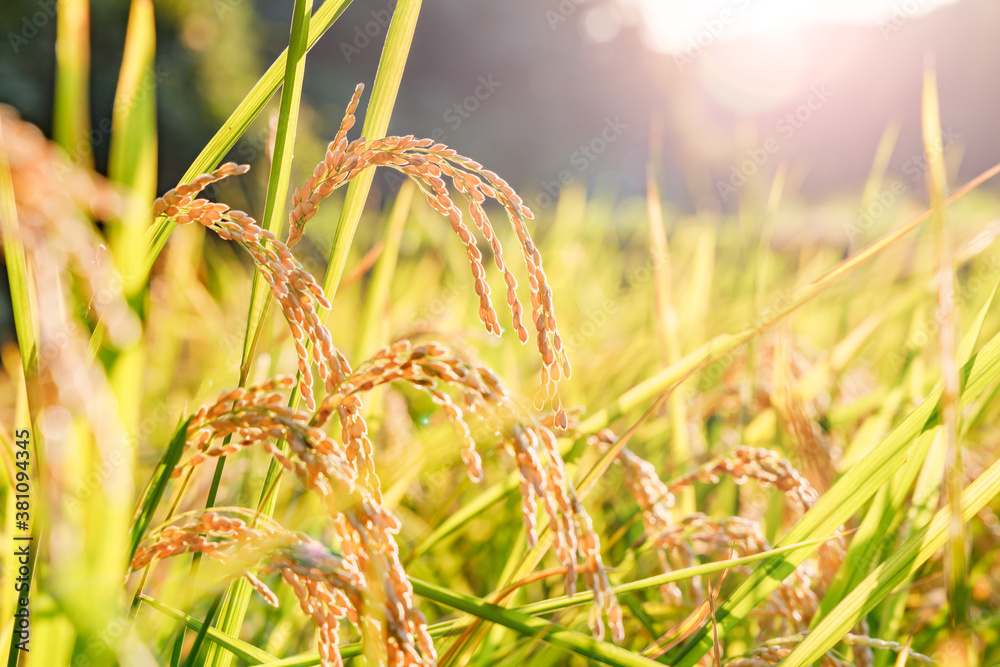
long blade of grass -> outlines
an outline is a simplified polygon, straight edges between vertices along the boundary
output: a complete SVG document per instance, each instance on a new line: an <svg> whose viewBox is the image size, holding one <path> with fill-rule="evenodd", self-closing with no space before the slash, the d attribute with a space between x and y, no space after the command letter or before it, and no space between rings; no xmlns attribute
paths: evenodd
<svg viewBox="0 0 1000 667"><path fill-rule="evenodd" d="M650 135L650 158L647 170L647 210L649 221L650 242L653 259L655 286L655 301L659 339L663 362L668 366L675 364L682 357L678 331L678 319L674 296L670 250L664 223L658 183L661 140L659 123L654 123ZM671 459L676 470L686 471L691 459L691 449L687 432L688 426L686 399L680 392L676 392L670 397L669 406L671 427L670 450ZM676 498L679 511L688 514L695 511L693 489L686 489Z"/></svg>
<svg viewBox="0 0 1000 667"><path fill-rule="evenodd" d="M373 139L385 136L408 55L421 5L421 0L401 0L397 4L390 23L362 129L362 136ZM333 303L345 268L355 232L376 170L368 169L352 179L348 187L337 229L334 236L329 263L323 282L323 290L329 300Z"/></svg>
<svg viewBox="0 0 1000 667"><path fill-rule="evenodd" d="M130 535L131 539L128 560L131 561L153 518L170 480L173 471L180 459L187 437L190 418L178 426L178 427L160 462L157 466L152 476L150 485L143 499L135 517Z"/></svg>
<svg viewBox="0 0 1000 667"><path fill-rule="evenodd" d="M644 650L642 654L654 659L659 657L684 640L696 629L704 624L710 617L714 617L714 606L721 588L722 583L728 570L725 570L718 584L714 588L709 585L707 598L695 608L683 621L666 632Z"/></svg>
<svg viewBox="0 0 1000 667"><path fill-rule="evenodd" d="M272 64L244 98L219 130L205 146L179 181L190 182L193 178L214 168L242 135L277 90L282 81L288 55L287 48ZM311 49L350 4L352 0L326 0L311 19L306 49ZM161 217L148 231L142 266L142 276L148 275L156 258L161 251L176 223Z"/></svg>
<svg viewBox="0 0 1000 667"><path fill-rule="evenodd" d="M954 273L950 235L942 200L947 190L936 79L932 63L925 69L922 108L923 139L927 161L926 180L933 213L931 217L934 241L938 255L938 299L939 343L942 386L941 410L947 454L944 475L946 495L951 511L951 538L945 553L945 575L948 594L950 619L953 627L964 623L968 612L968 603L966 587L966 539L961 514L960 500L963 486L962 454L958 437L957 395L958 391L958 367L956 361L956 321L954 297Z"/></svg>
<svg viewBox="0 0 1000 667"><path fill-rule="evenodd" d="M940 416L938 412L941 390L939 385L928 397L888 434L885 439L832 486L821 498L779 542L779 546L828 534L844 523L877 492L886 478L895 474L905 462L914 442L923 431L937 425ZM766 561L756 568L719 609L719 626L724 634L735 626L808 556L807 552L798 551L788 556L780 556ZM965 383L959 406L968 404L1000 376L1000 334L992 338L962 369L961 375ZM677 667L691 667L711 648L711 638L702 630L674 658Z"/></svg>
<svg viewBox="0 0 1000 667"><path fill-rule="evenodd" d="M567 650L597 662L621 667L658 665L659 664L622 648L567 629L542 619L496 605L425 582L413 582L415 593L424 598L445 606L470 614L479 618L511 629L526 636L534 636L545 631L543 641L553 646Z"/></svg>
<svg viewBox="0 0 1000 667"><path fill-rule="evenodd" d="M280 235L291 171L291 167L302 92L312 0L295 0L289 43L278 115L273 154L266 195L262 226L276 235ZM265 310L265 303L272 298L268 287L258 267L254 273L240 373L240 386L246 382Z"/></svg>
<svg viewBox="0 0 1000 667"><path fill-rule="evenodd" d="M521 567L521 555L527 542L525 532L521 530L508 552L498 580L503 586L486 596L484 600L489 603L508 607L512 605L518 593L529 583L542 580L560 573L565 573L565 568L554 568L546 572L531 571ZM492 631L498 629L484 622L481 618L465 613L454 621L455 630L462 632L439 657L439 667L449 667L463 665L479 651L490 651L495 647L482 645L492 633L494 639L502 633Z"/></svg>
<svg viewBox="0 0 1000 667"><path fill-rule="evenodd" d="M189 651L188 656L184 663L184 667L195 667L198 663L198 657L204 644L208 631L222 601L222 595L220 594L215 598L206 614L206 618L201 627L197 632L195 639Z"/></svg>
<svg viewBox="0 0 1000 667"><path fill-rule="evenodd" d="M785 667L803 667L811 664L837 643L870 610L920 567L951 538L952 511L950 507L945 507L937 513L931 523L915 533L836 607L792 652L782 663ZM961 521L967 522L1000 492L1000 461L997 461L965 489L960 499Z"/></svg>
<svg viewBox="0 0 1000 667"><path fill-rule="evenodd" d="M141 271L143 235L150 219L150 205L156 194L157 162L155 55L156 33L152 0L133 0L131 4L124 51L114 102L108 169L110 178L127 188L122 216L111 227L111 248L116 265L123 277L123 291L134 307L139 306L135 302L144 285L144 276Z"/></svg>
<svg viewBox="0 0 1000 667"><path fill-rule="evenodd" d="M294 5L278 117L273 156L266 195L263 226L276 234L280 233L281 225L290 177L295 135L300 107L309 31L312 0L296 0ZM240 386L245 385L263 322L267 302L272 297L260 269L255 269L239 379ZM225 635L238 635L249 605L251 588L243 578L229 586L217 626ZM276 494L280 467L273 459L269 464L261 495ZM232 654L213 645L206 656L205 665L225 667L231 663ZM218 491L225 459L219 458L209 494L213 503ZM271 506L264 509L267 515L273 510L273 500Z"/></svg>
<svg viewBox="0 0 1000 667"><path fill-rule="evenodd" d="M899 121L892 121L886 127L881 137L867 178L863 189L859 207L865 227L871 224L871 217L870 213L882 190L886 172L899 135L900 125ZM862 226L858 225L848 228L848 238L852 249L858 247L863 235Z"/></svg>
<svg viewBox="0 0 1000 667"><path fill-rule="evenodd" d="M666 584L709 575L762 561L770 557L819 546L837 536L830 536L774 548L768 551L741 557L716 561L674 570L662 574L611 587L617 595L660 587ZM569 596L560 596L515 608L519 612L534 614L548 613L592 602L594 594L588 590Z"/></svg>
<svg viewBox="0 0 1000 667"><path fill-rule="evenodd" d="M277 658L251 644L226 634L214 628L209 627L206 634L208 640L225 647L228 651L251 664L255 665L275 662ZM150 596L144 594L139 597L143 602L158 611L185 624L196 632L201 632L206 625L201 621Z"/></svg>
<svg viewBox="0 0 1000 667"><path fill-rule="evenodd" d="M66 152L72 162L83 167L93 167L93 157L90 139L89 84L90 60L90 39L89 0L59 0L56 9L56 37L55 48L56 66L53 108L53 138Z"/></svg>
<svg viewBox="0 0 1000 667"><path fill-rule="evenodd" d="M3 138L2 129L0 129L0 233L2 237L14 322L25 380L28 389L29 403L31 405L38 374L38 352L37 345L38 331L28 285L29 281L24 249L21 239L11 173Z"/></svg>

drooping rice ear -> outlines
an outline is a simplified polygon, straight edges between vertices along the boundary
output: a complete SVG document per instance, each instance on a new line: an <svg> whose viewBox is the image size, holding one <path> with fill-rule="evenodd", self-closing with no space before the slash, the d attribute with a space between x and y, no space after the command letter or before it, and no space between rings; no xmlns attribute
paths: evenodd
<svg viewBox="0 0 1000 667"><path fill-rule="evenodd" d="M345 135L354 123L354 115L361 93L360 85L349 104L337 135L310 178L295 191L289 219L289 247L301 238L305 223L315 214L321 201L365 169L381 166L396 169L416 182L431 207L446 217L465 248L474 279L474 288L480 301L479 316L488 333L500 336L502 329L493 302L477 237L464 222L462 212L453 199L445 179L450 179L452 187L469 201L469 213L476 227L490 246L497 268L504 277L505 299L510 310L513 328L522 344L528 341L529 333L524 323L525 313L517 294L517 280L507 266L502 247L483 206L488 199L502 206L514 231L528 272L531 303L531 321L535 329L536 345L542 361L541 382L538 403L550 402L555 414L554 427L564 430L569 424L557 391L557 383L570 375L571 369L557 325L550 287L542 265L542 259L524 223L534 215L507 182L480 164L431 139L417 139L411 135L386 137L369 141L363 138L348 142Z"/></svg>
<svg viewBox="0 0 1000 667"><path fill-rule="evenodd" d="M316 363L321 379L326 382L331 376L338 381L344 373L340 362L343 358L333 345L331 336L319 317L319 310L332 307L319 284L294 256L288 247L244 212L231 209L225 204L189 198L204 187L230 175L246 173L248 166L228 163L211 173L199 176L194 183L181 185L155 201L154 210L180 224L201 223L224 239L236 241L251 255L281 308L290 328L298 356L301 394L310 410L314 409L312 363Z"/></svg>

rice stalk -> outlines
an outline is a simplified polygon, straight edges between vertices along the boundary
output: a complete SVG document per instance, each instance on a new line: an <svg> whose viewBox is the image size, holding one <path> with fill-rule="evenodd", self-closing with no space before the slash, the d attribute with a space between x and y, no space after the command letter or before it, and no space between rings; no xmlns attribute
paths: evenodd
<svg viewBox="0 0 1000 667"><path fill-rule="evenodd" d="M515 406L506 388L491 369L467 361L442 344L431 342L415 345L404 339L380 350L324 399L312 420L313 424L321 426L352 397L393 381L403 381L429 394L453 424L463 445L462 456L472 481L483 479L482 463L463 410L490 419L493 430L502 430L502 447L514 458L519 471L523 518L529 546L533 548L539 543L536 522L537 500L541 499L553 533L557 557L566 570L565 585L570 594L575 590L579 559L583 563L583 578L595 595L595 611L591 619L591 629L599 639L603 634L602 614L606 614L616 639L622 638L621 611L612 593L600 552L600 541L593 529L592 521L578 499L568 477L553 432L542 422L526 419ZM457 403L442 389L447 386L458 390L460 399ZM356 440L349 426L342 429L345 444ZM351 424L341 414L341 424Z"/></svg>
<svg viewBox="0 0 1000 667"><path fill-rule="evenodd" d="M375 613L367 607L371 602L370 588L379 586L370 578L382 570L366 559L376 557L376 553L366 553L364 559L346 551L358 545L345 541L345 555L337 555L305 534L288 531L272 521L261 522L250 510L213 510L175 518L170 524L153 532L136 553L131 565L134 571L156 561L187 553L198 553L232 567L272 606L278 606L278 599L272 591L251 569L262 575L276 574L292 588L302 610L318 629L317 644L322 667L343 665L339 650L339 625L345 619L355 626L374 625L372 631L383 635L385 644L381 649L384 665L426 665L434 662L434 647L422 615L416 609L400 614L412 597L408 582L401 591L396 580L383 583L385 613ZM249 521L258 527L251 529Z"/></svg>
<svg viewBox="0 0 1000 667"><path fill-rule="evenodd" d="M964 484L961 445L958 439L958 417L959 369L956 360L956 345L955 282L950 233L942 200L947 192L947 179L945 171L936 80L933 65L929 63L925 70L922 106L922 123L924 146L927 159L926 178L932 213L931 219L937 255L938 271L937 316L941 324L938 329L942 385L941 410L946 447L945 480L944 487L952 518L950 526L951 534L947 551L946 578L948 583L950 620L953 626L963 625L968 615L967 591L964 582L967 577L967 540L961 516L960 500Z"/></svg>

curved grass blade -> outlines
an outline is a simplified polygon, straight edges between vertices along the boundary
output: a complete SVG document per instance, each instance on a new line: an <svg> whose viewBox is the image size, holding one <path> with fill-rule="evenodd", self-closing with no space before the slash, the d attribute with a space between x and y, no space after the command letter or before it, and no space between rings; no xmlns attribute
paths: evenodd
<svg viewBox="0 0 1000 667"><path fill-rule="evenodd" d="M636 667L659 664L627 650L551 623L545 620L483 601L477 598L460 594L430 583L411 580L415 593L426 599L511 629L530 638L544 632L543 641L553 646L567 650L594 661L619 667Z"/></svg>
<svg viewBox="0 0 1000 667"><path fill-rule="evenodd" d="M208 640L225 647L229 652L252 665L256 665L275 662L277 658L254 646L235 637L229 636L209 626L206 635ZM195 631L200 633L205 626L201 621L156 599L142 593L140 600L161 613L182 622Z"/></svg>
<svg viewBox="0 0 1000 667"><path fill-rule="evenodd" d="M24 375L30 403L38 373L37 329L29 291L25 254L20 234L11 173L3 140L2 130L0 130L0 235L2 239L15 327Z"/></svg>
<svg viewBox="0 0 1000 667"><path fill-rule="evenodd" d="M379 138L386 135L389 121L405 66L421 5L421 0L400 0L396 6L388 30L362 129L362 136L369 138ZM353 239L374 175L374 170L368 169L352 179L348 187L337 229L335 233L329 263L322 286L328 300L334 301L348 258Z"/></svg>
<svg viewBox="0 0 1000 667"><path fill-rule="evenodd" d="M762 561L769 558L803 549L809 550L837 537L833 535L774 548L768 551L746 556L712 562L680 569L612 587L616 595L654 588L667 584L712 574ZM531 614L549 613L575 606L587 604L593 600L593 592L588 590L569 596L556 597L515 608L518 611Z"/></svg>
<svg viewBox="0 0 1000 667"><path fill-rule="evenodd" d="M197 632L195 639L189 651L187 659L185 660L184 667L195 667L199 655L204 644L207 633L222 601L222 596L220 593L213 601L207 613L201 628Z"/></svg>
<svg viewBox="0 0 1000 667"><path fill-rule="evenodd" d="M179 461L186 441L188 425L191 417L179 425L169 445L151 478L151 482L133 522L128 557L129 562L134 556L136 550L151 522L171 478L172 472Z"/></svg>
<svg viewBox="0 0 1000 667"><path fill-rule="evenodd" d="M900 124L898 120L893 120L885 127L879 142L863 188L859 204L859 211L866 215L872 210L872 206L882 189L891 157L896 145L900 130ZM859 225L846 228L847 234L852 250L857 248L863 235Z"/></svg>

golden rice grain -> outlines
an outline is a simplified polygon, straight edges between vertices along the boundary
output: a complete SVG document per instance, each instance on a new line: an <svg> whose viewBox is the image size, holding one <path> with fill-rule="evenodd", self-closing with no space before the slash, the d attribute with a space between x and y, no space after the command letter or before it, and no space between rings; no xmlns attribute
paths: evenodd
<svg viewBox="0 0 1000 667"><path fill-rule="evenodd" d="M298 356L298 367L301 375L300 392L309 410L315 409L311 363L316 363L322 381L342 379L341 356L332 343L332 338L317 313L320 308L329 309L330 305L321 288L309 272L304 269L285 244L275 238L273 233L262 228L245 212L230 209L227 205L190 197L209 185L229 176L246 173L250 166L227 163L210 173L199 176L192 183L180 185L166 193L154 203L154 212L169 217L179 224L201 223L222 238L237 242L250 254L288 321ZM307 349L312 346L311 358Z"/></svg>

